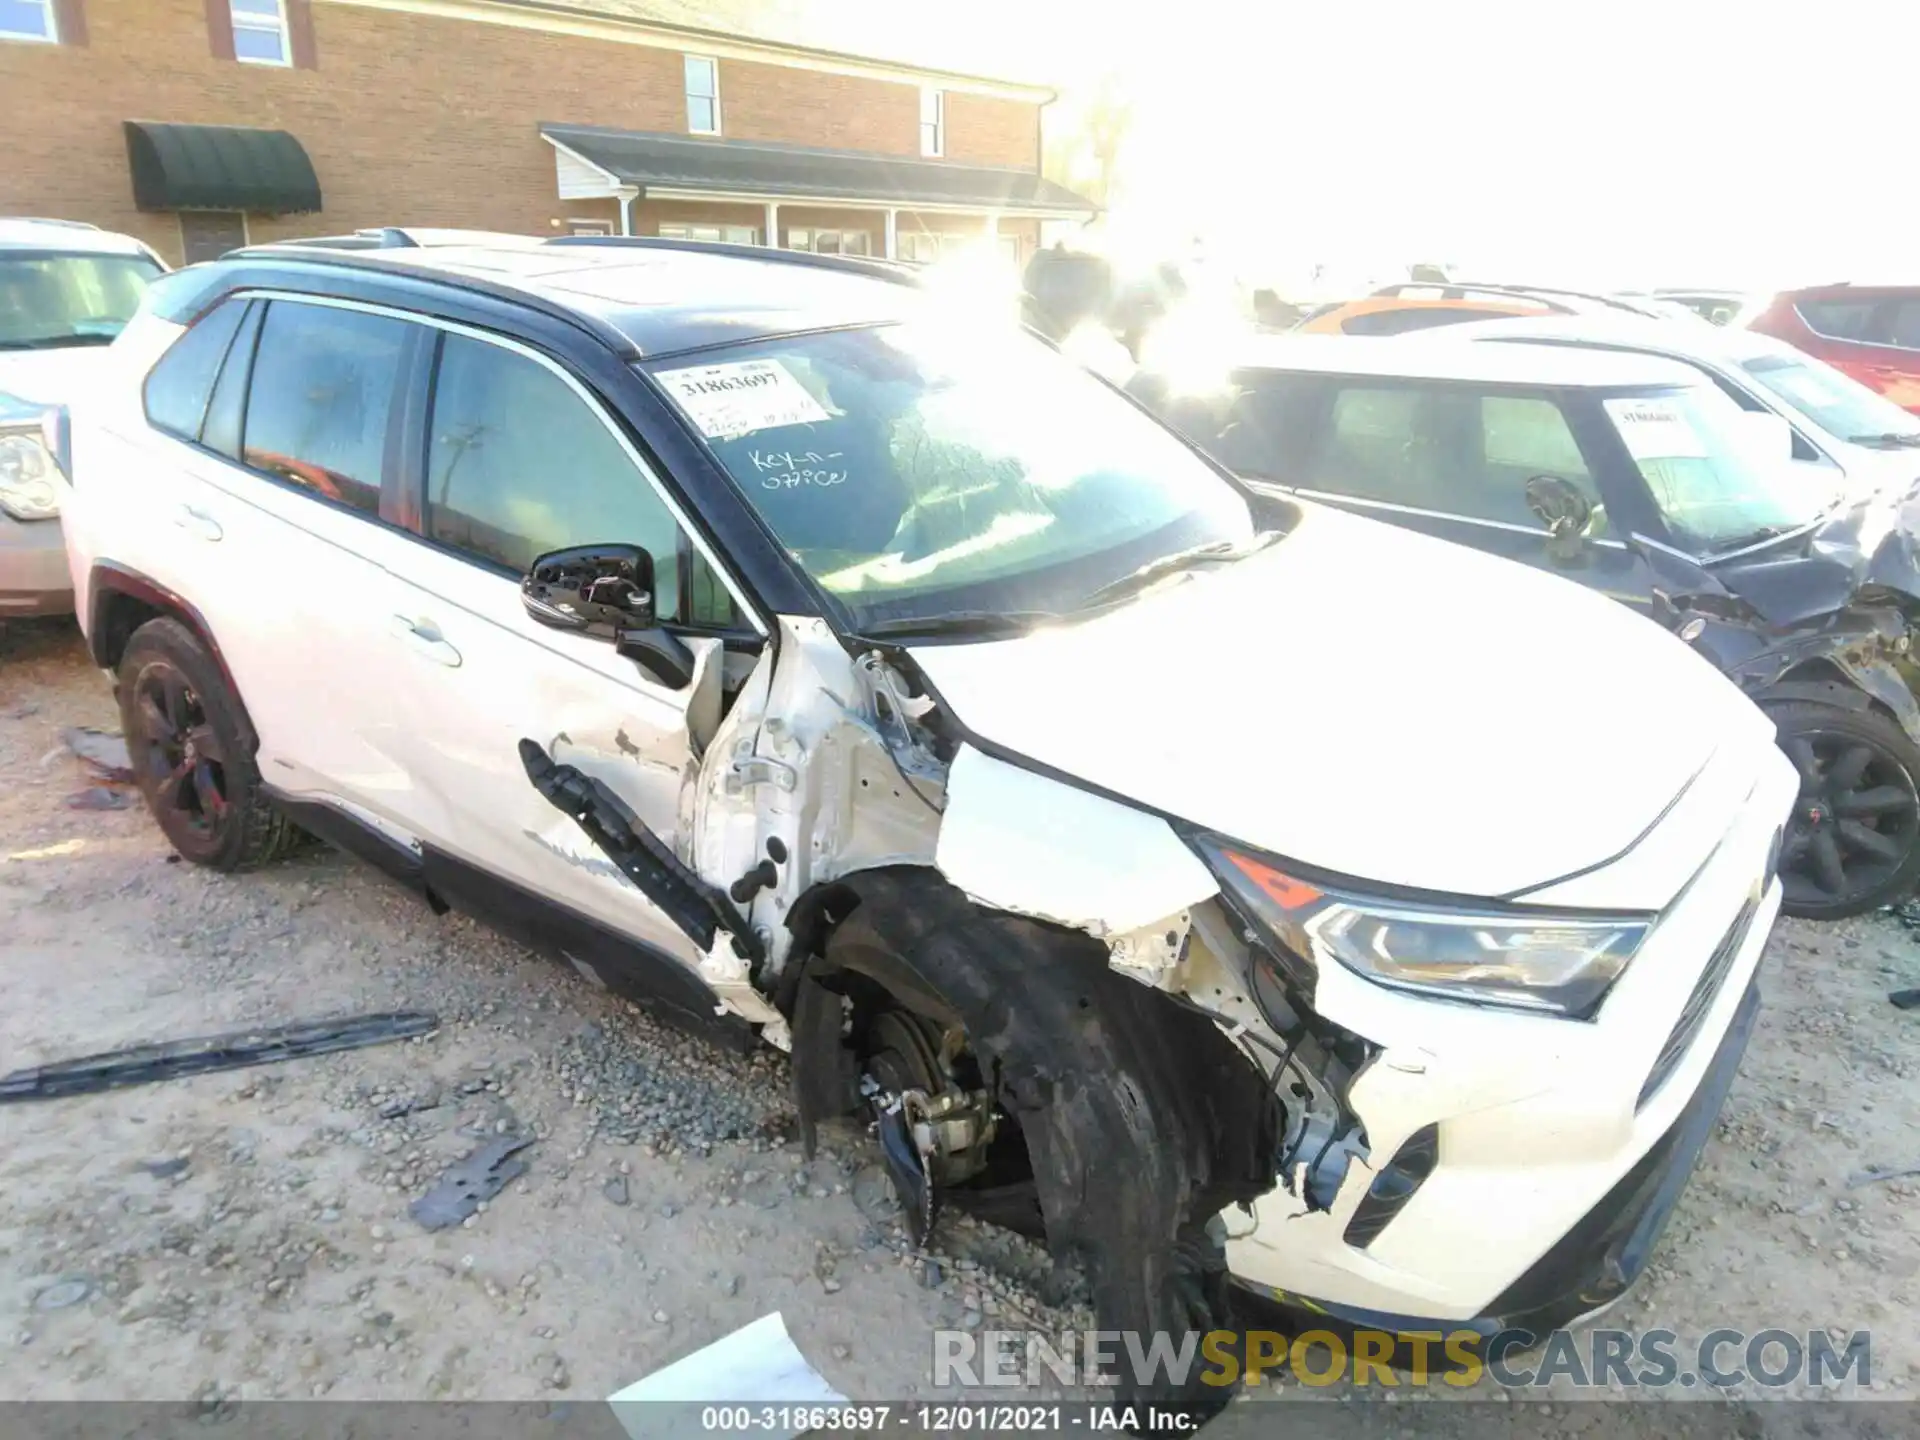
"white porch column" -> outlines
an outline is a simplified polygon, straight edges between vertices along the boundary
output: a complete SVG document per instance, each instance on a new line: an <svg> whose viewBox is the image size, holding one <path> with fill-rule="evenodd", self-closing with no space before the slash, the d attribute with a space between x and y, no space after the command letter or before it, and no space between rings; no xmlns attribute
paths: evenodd
<svg viewBox="0 0 1920 1440"><path fill-rule="evenodd" d="M616 191L620 214L620 235L629 236L633 235L631 207L632 203L637 197L638 191L629 187L622 187Z"/></svg>
<svg viewBox="0 0 1920 1440"><path fill-rule="evenodd" d="M998 235L998 212L988 212L984 219L983 235L990 240L996 239Z"/></svg>
<svg viewBox="0 0 1920 1440"><path fill-rule="evenodd" d="M765 245L770 248L780 248L780 239L778 230L779 220L779 202L767 201L765 205Z"/></svg>
<svg viewBox="0 0 1920 1440"><path fill-rule="evenodd" d="M897 210L889 208L885 213L884 240L884 257L891 260L898 258L897 233Z"/></svg>

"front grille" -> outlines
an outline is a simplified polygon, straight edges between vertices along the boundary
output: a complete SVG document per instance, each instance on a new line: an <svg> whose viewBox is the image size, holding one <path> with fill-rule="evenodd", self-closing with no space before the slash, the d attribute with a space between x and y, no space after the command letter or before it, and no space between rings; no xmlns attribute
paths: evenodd
<svg viewBox="0 0 1920 1440"><path fill-rule="evenodd" d="M1722 987L1747 935L1759 905L1759 895L1755 894L1749 898L1717 946L1649 1073L1636 1100L1636 1112L1644 1107L1661 1089L1690 1047Z"/></svg>

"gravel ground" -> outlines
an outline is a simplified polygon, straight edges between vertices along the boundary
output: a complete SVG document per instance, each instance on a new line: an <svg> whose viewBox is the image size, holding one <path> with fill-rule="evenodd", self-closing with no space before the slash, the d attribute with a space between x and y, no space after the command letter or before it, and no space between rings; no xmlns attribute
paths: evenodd
<svg viewBox="0 0 1920 1440"><path fill-rule="evenodd" d="M68 625L0 626L0 1071L142 1040L353 1011L419 1008L441 1017L435 1036L373 1049L0 1111L0 1398L598 1398L776 1308L814 1364L849 1395L894 1398L928 1395L932 1327L1087 1327L1080 1286L1019 1237L949 1218L928 1255L911 1254L865 1135L834 1130L810 1164L799 1155L780 1055L730 1055L663 1029L569 973L458 917L438 918L369 871L316 846L254 877L223 878L174 860L144 812L69 809L87 779L60 742L65 726L115 726L111 694ZM1887 1005L1887 990L1920 984L1920 944L1891 916L1837 925L1781 924L1766 960L1766 1010L1721 1124L1644 1284L1606 1323L1700 1336L1716 1328L1873 1330L1873 1397L1914 1399L1920 1379L1920 1255L1913 1178L1848 1188L1866 1166L1920 1166L1920 1016ZM494 1134L532 1134L527 1173L461 1227L429 1234L406 1211L447 1165ZM1580 1435L1597 1407L1528 1402L1525 1433ZM1297 1385L1248 1394L1216 1428L1244 1428ZM1438 1406L1422 1406L1421 1434L1454 1430ZM1316 1399L1369 1399L1336 1386Z"/></svg>

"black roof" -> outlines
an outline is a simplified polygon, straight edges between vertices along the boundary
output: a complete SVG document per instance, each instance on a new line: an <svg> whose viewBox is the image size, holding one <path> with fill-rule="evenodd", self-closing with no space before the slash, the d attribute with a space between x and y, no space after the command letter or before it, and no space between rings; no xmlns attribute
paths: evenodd
<svg viewBox="0 0 1920 1440"><path fill-rule="evenodd" d="M1010 210L1067 217L1089 217L1097 206L1036 172L763 142L744 142L543 122L540 133L627 184L684 191L863 201L907 208L924 205Z"/></svg>
<svg viewBox="0 0 1920 1440"><path fill-rule="evenodd" d="M357 275L380 274L430 280L525 303L553 315L576 320L630 358L652 356L800 331L887 323L906 318L922 307L921 286L911 273L888 264L754 247L665 240L575 237L523 244L342 250L265 246L233 252L216 266L273 264L276 270L312 277L319 266Z"/></svg>

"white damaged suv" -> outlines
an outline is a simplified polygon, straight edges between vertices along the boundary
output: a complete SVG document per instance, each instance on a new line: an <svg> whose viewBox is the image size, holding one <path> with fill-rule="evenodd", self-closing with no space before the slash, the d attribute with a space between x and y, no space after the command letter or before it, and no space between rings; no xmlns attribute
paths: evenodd
<svg viewBox="0 0 1920 1440"><path fill-rule="evenodd" d="M75 417L73 486L62 497L79 611L97 662L113 675L148 805L183 856L227 870L265 863L308 830L372 861L435 905L473 910L663 1014L789 1049L803 1138L836 1115L871 1120L917 1230L953 1204L1032 1231L1085 1262L1103 1327L1180 1335L1226 1323L1235 1281L1340 1318L1412 1329L1551 1325L1609 1303L1637 1278L1718 1111L1754 1019L1756 967L1781 897L1774 871L1796 780L1759 711L1689 647L1612 602L1550 576L1328 509L1255 497L1113 390L1035 340L858 262L667 242L583 241L423 252L257 250L163 280L114 348L122 382Z"/></svg>

